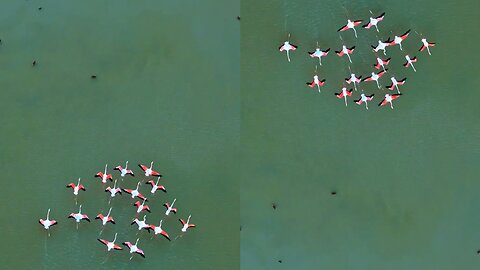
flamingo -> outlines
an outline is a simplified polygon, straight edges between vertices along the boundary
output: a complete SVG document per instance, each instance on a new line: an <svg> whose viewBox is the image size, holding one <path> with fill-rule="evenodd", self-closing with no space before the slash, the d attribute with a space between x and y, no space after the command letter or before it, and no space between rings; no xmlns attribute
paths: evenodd
<svg viewBox="0 0 480 270"><path fill-rule="evenodd" d="M384 70L386 71L380 71L379 73L375 73L373 72L372 71L371 76L365 78L361 81L376 81L378 89L380 89L380 85L379 84L378 79L383 76L383 74L389 69Z"/></svg>
<svg viewBox="0 0 480 270"><path fill-rule="evenodd" d="M127 193L131 194L131 198L133 198L138 197L143 200L147 200L142 194L138 192L138 187L139 189L140 181L139 183L138 181L137 186L135 190L122 188L122 192L123 191Z"/></svg>
<svg viewBox="0 0 480 270"><path fill-rule="evenodd" d="M371 101L373 99L374 95L374 94L369 95L371 96L366 96L363 92L358 100L354 100L355 103L361 105L363 103L365 103L366 107L367 111L368 109L368 101Z"/></svg>
<svg viewBox="0 0 480 270"><path fill-rule="evenodd" d="M345 81L349 84L353 83L354 85L355 91L357 91L357 86L355 85L361 82L361 77L363 76L355 77L357 76L353 73L351 73L351 77L349 78L345 78Z"/></svg>
<svg viewBox="0 0 480 270"><path fill-rule="evenodd" d="M149 233L150 231L150 225L146 224L146 215L144 215L143 220L140 220L136 218L132 221L131 225L135 224L133 223L137 224L139 232L142 229L146 229Z"/></svg>
<svg viewBox="0 0 480 270"><path fill-rule="evenodd" d="M398 93L400 93L398 85L403 85L405 83L406 79L407 78L404 78L398 81L394 78L396 77L391 77L392 84L389 86L386 87L390 90L394 90L392 89L396 88Z"/></svg>
<svg viewBox="0 0 480 270"><path fill-rule="evenodd" d="M436 46L435 45L435 43L428 42L425 37L421 39L422 45L422 47L418 50L420 51L424 51L422 50L427 49L429 55L431 55L429 48L430 47Z"/></svg>
<svg viewBox="0 0 480 270"><path fill-rule="evenodd" d="M172 203L171 206L167 201L164 205L167 209L165 213L165 215L167 215L168 216L170 212L174 212L172 213L176 214L177 210L176 208L173 208L173 206L176 200L176 198L175 198Z"/></svg>
<svg viewBox="0 0 480 270"><path fill-rule="evenodd" d="M336 97L339 98L344 98L345 102L346 107L347 105L347 96L351 96L352 94L353 89L347 90L347 88L345 87L343 87L341 92L339 93L335 93Z"/></svg>
<svg viewBox="0 0 480 270"><path fill-rule="evenodd" d="M386 42L381 42L383 41L378 40L378 45L376 47L372 45L371 46L375 52L379 52L377 51L382 50L385 56L386 54L386 48L391 42L389 38Z"/></svg>
<svg viewBox="0 0 480 270"><path fill-rule="evenodd" d="M145 210L149 212L151 212L149 207L148 205L144 205L145 203L145 199L141 204L140 201L137 201L132 205L137 206L137 213L141 213L140 212Z"/></svg>
<svg viewBox="0 0 480 270"><path fill-rule="evenodd" d="M187 220L187 221L182 220L184 219L179 219L179 220L183 226L181 230L182 232L186 232L188 228L193 228L197 226L195 224L191 224L189 223L191 216L190 214Z"/></svg>
<svg viewBox="0 0 480 270"><path fill-rule="evenodd" d="M121 189L118 187L116 187L117 181L118 180L115 180L113 188L111 187L107 187L105 190L105 192L110 192L110 196L113 197L115 197L118 192L121 196Z"/></svg>
<svg viewBox="0 0 480 270"><path fill-rule="evenodd" d="M164 192L166 192L166 190L164 186L160 185L158 185L159 181L161 177L159 177L158 176L156 184L153 180L151 180L145 183L150 184L151 184L152 187L151 192L153 194L159 189L163 191Z"/></svg>
<svg viewBox="0 0 480 270"><path fill-rule="evenodd" d="M74 183L67 184L69 185L65 186L68 188L72 188L73 190L74 195L77 196L80 190L86 191L86 190L84 186L80 184L81 179L79 177L77 184L76 186Z"/></svg>
<svg viewBox="0 0 480 270"><path fill-rule="evenodd" d="M393 42L392 40L389 44L389 46L399 45L400 46L400 50L403 50L401 43L404 40L408 37L410 30L409 30L402 35L400 36L394 36Z"/></svg>
<svg viewBox="0 0 480 270"><path fill-rule="evenodd" d="M289 40L288 40L284 42L284 44L279 47L279 51L281 52L286 51L288 62L290 62L289 52L290 50L294 51L299 47L295 45L289 43ZM290 34L288 34L288 39L290 38Z"/></svg>
<svg viewBox="0 0 480 270"><path fill-rule="evenodd" d="M346 54L350 62L351 64L352 62L350 56L350 54L352 54L355 48L355 46L354 46L350 48L347 48L344 44L341 51L335 51L338 56L344 56L342 55Z"/></svg>
<svg viewBox="0 0 480 270"><path fill-rule="evenodd" d="M407 62L403 64L405 68L406 66L407 68L411 65L415 73L416 71L416 70L413 64L413 63L417 62L417 58L416 57L410 58L409 55L406 55L405 58L407 61Z"/></svg>
<svg viewBox="0 0 480 270"><path fill-rule="evenodd" d="M319 64L322 65L321 60L321 58L327 56L329 51L330 51L330 48L325 49L327 50L322 51L318 46L318 44L317 43L317 47L315 51L313 52L308 52L311 58L318 58L319 60Z"/></svg>
<svg viewBox="0 0 480 270"><path fill-rule="evenodd" d="M49 219L50 207L47 212L47 216L45 220L43 219L39 219L39 223L46 229L44 230L49 230L50 226L53 226L57 224L57 221L53 219L51 220Z"/></svg>
<svg viewBox="0 0 480 270"><path fill-rule="evenodd" d="M382 14L374 18L370 17L370 20L368 24L361 26L367 29L369 29L373 26L375 26L377 32L379 32L377 25L379 22L383 21L385 14L385 12L382 13Z"/></svg>
<svg viewBox="0 0 480 270"><path fill-rule="evenodd" d="M396 99L402 95L403 94L392 94L394 95L385 94L385 98L377 105L379 106L383 106L387 104L388 103L390 103L391 109L393 109L393 106L392 101Z"/></svg>
<svg viewBox="0 0 480 270"><path fill-rule="evenodd" d="M132 254L132 257L130 257L130 261L133 257L133 255L132 253L136 253L145 258L144 251L137 247L137 246L139 239L138 237L135 244L133 244L130 242L125 242L122 244L126 246L130 249L130 253Z"/></svg>
<svg viewBox="0 0 480 270"><path fill-rule="evenodd" d="M391 58L389 58L385 60L382 59L378 57L375 59L377 60L377 64L373 65L377 70L380 70L380 68L383 68L384 71L386 71L385 66L389 64Z"/></svg>
<svg viewBox="0 0 480 270"><path fill-rule="evenodd" d="M111 174L107 174L107 165L106 163L104 172L99 172L94 176L96 177L100 177L102 179L102 183L106 183L108 179L109 180L114 181L112 180L112 176Z"/></svg>
<svg viewBox="0 0 480 270"><path fill-rule="evenodd" d="M153 165L153 161L152 161L150 166L149 168L144 165L140 164L139 165L144 172L145 172L145 176L157 176L161 177L163 175L161 175L157 172L153 170L152 169Z"/></svg>
<svg viewBox="0 0 480 270"><path fill-rule="evenodd" d="M325 79L321 80L320 81L317 75L314 75L313 80L313 81L309 83L310 82L305 83L310 87L312 88L316 86L317 86L319 93L321 92L320 87L321 86L323 86L326 80Z"/></svg>
<svg viewBox="0 0 480 270"><path fill-rule="evenodd" d="M116 224L115 223L114 219L110 215L112 208L111 206L106 216L102 216L104 215L102 214L101 213L96 216L95 219L100 219L102 221L102 225L104 226L108 223L106 222L111 222L112 224Z"/></svg>
<svg viewBox="0 0 480 270"><path fill-rule="evenodd" d="M122 246L121 248L120 246L115 244L116 239L117 237L117 233L115 233L115 236L113 241L111 242L108 241L103 239L96 239L99 241L103 244L107 246L107 251L111 251L112 249L117 250L122 250Z"/></svg>
<svg viewBox="0 0 480 270"><path fill-rule="evenodd" d="M70 218L71 218L75 219L77 226L77 230L78 228L78 222L79 224L81 220L85 220L89 222L90 222L90 220L86 214L82 214L81 212L82 206L81 204L79 207L79 212L77 213L72 213L67 217Z"/></svg>
<svg viewBox="0 0 480 270"><path fill-rule="evenodd" d="M170 239L168 233L166 232L161 228L163 220L160 220L160 223L158 227L153 225L150 225L150 228L154 231L155 235L160 234L164 236L164 237L170 241Z"/></svg>
<svg viewBox="0 0 480 270"><path fill-rule="evenodd" d="M121 172L121 177L123 177L128 174L131 174L129 175L134 176L134 174L132 170L128 170L128 161L126 161L126 164L124 169L121 165L120 167L120 165L114 168L114 170L117 170Z"/></svg>
<svg viewBox="0 0 480 270"><path fill-rule="evenodd" d="M355 29L355 25L356 26L362 23L362 20L356 20L352 21L348 19L347 22L347 24L343 26L339 29L338 28L337 32L349 30L347 29L353 29L356 39L357 37L357 33Z"/></svg>

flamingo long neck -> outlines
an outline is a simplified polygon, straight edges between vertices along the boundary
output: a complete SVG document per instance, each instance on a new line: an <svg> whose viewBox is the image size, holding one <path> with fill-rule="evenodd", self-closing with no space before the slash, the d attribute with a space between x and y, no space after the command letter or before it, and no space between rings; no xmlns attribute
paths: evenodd
<svg viewBox="0 0 480 270"><path fill-rule="evenodd" d="M45 219L49 220L49 217L50 209L48 209L47 214L47 218Z"/></svg>
<svg viewBox="0 0 480 270"><path fill-rule="evenodd" d="M139 183L138 181L136 190L138 191L139 186L140 182Z"/></svg>
<svg viewBox="0 0 480 270"><path fill-rule="evenodd" d="M155 185L158 185L160 178L159 176Z"/></svg>
<svg viewBox="0 0 480 270"><path fill-rule="evenodd" d="M153 161L152 161L149 169L152 169L153 165Z"/></svg>
<svg viewBox="0 0 480 270"><path fill-rule="evenodd" d="M107 215L107 217L109 217L112 209L112 207L111 207L108 212Z"/></svg>
<svg viewBox="0 0 480 270"><path fill-rule="evenodd" d="M113 241L111 242L114 243L115 242L117 237L117 233L115 233L115 236Z"/></svg>
<svg viewBox="0 0 480 270"><path fill-rule="evenodd" d="M144 215L143 220L144 223L146 220L146 215Z"/></svg>
<svg viewBox="0 0 480 270"><path fill-rule="evenodd" d="M135 243L135 246L137 246L139 239L138 237Z"/></svg>
<svg viewBox="0 0 480 270"><path fill-rule="evenodd" d="M176 198L175 198L172 203L171 206L172 208L176 200Z"/></svg>
<svg viewBox="0 0 480 270"><path fill-rule="evenodd" d="M189 221L191 217L191 216L190 214L187 220L186 224L189 224Z"/></svg>
<svg viewBox="0 0 480 270"><path fill-rule="evenodd" d="M159 224L159 227L163 226L162 225L163 220L161 220Z"/></svg>
<svg viewBox="0 0 480 270"><path fill-rule="evenodd" d="M82 205L80 205L79 208L79 214L81 214Z"/></svg>
<svg viewBox="0 0 480 270"><path fill-rule="evenodd" d="M143 207L145 203L145 201L144 199L141 205Z"/></svg>
<svg viewBox="0 0 480 270"><path fill-rule="evenodd" d="M116 186L117 180L115 180L113 189L116 189Z"/></svg>
<svg viewBox="0 0 480 270"><path fill-rule="evenodd" d="M78 187L80 185L80 181L81 179L79 177L77 184Z"/></svg>
<svg viewBox="0 0 480 270"><path fill-rule="evenodd" d="M125 169L127 169L128 165L128 161L126 161L126 164Z"/></svg>
<svg viewBox="0 0 480 270"><path fill-rule="evenodd" d="M107 169L108 163L107 165L106 163L105 168L104 174L107 174Z"/></svg>

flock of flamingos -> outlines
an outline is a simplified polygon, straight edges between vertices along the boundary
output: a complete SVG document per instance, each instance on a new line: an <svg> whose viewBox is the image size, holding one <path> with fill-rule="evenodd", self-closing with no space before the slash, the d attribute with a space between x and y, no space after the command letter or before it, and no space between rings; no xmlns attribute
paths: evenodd
<svg viewBox="0 0 480 270"><path fill-rule="evenodd" d="M349 78L345 78L346 84L352 84L357 92L357 85L362 82L375 81L379 90L381 87L378 80L389 70L385 67L390 63L391 58L383 59L377 55L376 62L373 66L380 72L377 73L373 72L368 76L363 78L352 73ZM378 45L371 46L376 54L381 50L386 57L386 48L392 46L398 45L403 52L402 43L410 35L410 29L403 34L399 36L395 35L393 39L389 38L385 41L378 40ZM397 90L397 94L385 94L384 98L377 106L384 106L388 103L393 110L393 105L392 101L398 98L401 94L399 89L399 85L403 85L407 79L405 78L399 80L392 76L391 83L387 88L389 90ZM384 20L385 13L383 13L376 17L371 17L368 23L363 25L362 28L369 29L374 27L379 33L378 24ZM338 29L338 33L352 29L357 38L357 33L355 27L361 24L363 20L352 20L348 19L347 24ZM290 62L290 51L295 51L298 47L287 40L279 47L279 51L286 52L288 61ZM318 58L320 66L321 64L321 58L328 55L330 48L322 50L319 48L317 42L317 48L312 52L307 53L313 58ZM351 56L355 50L355 46L349 47L343 45L340 51L335 51L338 56L347 56L350 63L352 63ZM368 110L368 102L373 99L374 94L369 95L365 95L362 90L360 97L353 102L360 105L364 103ZM353 89L348 89L344 86L340 93L335 93L336 97L345 101L347 107L347 97L352 96ZM312 82L305 83L312 88L316 86L321 93L320 87L324 85L325 79L319 79L318 75L315 75ZM411 67L416 72L414 63L418 61L416 57L410 57L407 53L405 56L406 62L402 65L407 68ZM435 43L429 42L425 38L421 38L421 46L419 51L427 50L429 55L431 55L429 47L435 46Z"/></svg>
<svg viewBox="0 0 480 270"><path fill-rule="evenodd" d="M137 183L136 189L119 188L115 179L113 187L107 187L104 191L109 193L110 199L123 192L130 194L132 199L138 198L142 201L137 201L133 204L136 208L137 215L144 211L150 212L150 207L144 203L148 200L139 190L140 182ZM159 181L162 176L156 171L152 169L154 163L151 162L150 167L140 164L138 165L144 173L145 177L157 177L157 181L151 180L145 182L151 185L151 194L155 194L155 192L159 190L166 192L165 186L159 185ZM162 224L163 220L161 220L158 226L146 223L146 215L144 215L142 221L135 217L130 225L136 224L138 227L138 231L145 230L149 232L153 231L155 235L159 234L170 240L168 233L162 229ZM126 241L121 244L126 245L132 255L131 260L134 252L145 258L144 251L138 247L139 238L137 238L135 243ZM74 219L77 225L83 220L90 222L88 215L82 213L82 205L80 205L78 213L72 213L67 217ZM49 231L50 227L59 224L55 219L49 219L50 210L48 208L46 219L39 219L39 223L44 227L44 229ZM102 239L97 239L107 247L107 251L124 249L119 245L115 244L117 233L112 241ZM65 187L71 188L76 199L80 191L86 191L85 187L80 182L80 177L77 183L70 183ZM112 209L111 207L106 215L99 214L94 218L100 220L104 227L108 222L115 224L114 218L110 214ZM104 172L99 172L94 176L101 179L102 184L106 184L108 180L113 181L112 174L108 174L106 164ZM133 171L128 169L128 160L125 167L118 166L113 170L118 170L122 178L128 175L134 177ZM171 213L177 214L177 209L173 207L175 203L176 199L174 199L171 204L167 201L164 205L166 209L165 215L167 216ZM196 226L190 223L191 214L186 221L183 219L179 219L182 225L181 230L184 234L189 227L190 229Z"/></svg>

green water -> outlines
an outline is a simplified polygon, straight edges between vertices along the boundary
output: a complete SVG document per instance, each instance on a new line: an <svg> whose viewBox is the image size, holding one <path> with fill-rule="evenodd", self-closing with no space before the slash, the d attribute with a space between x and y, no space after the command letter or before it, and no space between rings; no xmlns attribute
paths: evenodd
<svg viewBox="0 0 480 270"><path fill-rule="evenodd" d="M239 12L239 4L233 1L123 1L2 1L0 12L0 74L1 124L0 161L2 172L0 204L2 204L0 261L3 269L234 269L239 266L239 196L235 155L239 141L239 22L235 19ZM94 175L108 163L110 169L127 161L137 174L134 179L126 178L119 186L134 189L138 180L146 181L136 163L149 164L153 159L154 165L164 176L162 181L168 192L149 196L150 187L144 184L139 189L147 195L152 213L147 215L147 222L157 224L163 218L164 228L172 238L171 242L140 232L139 247L145 251L146 259L136 256L130 261L127 251L107 253L105 247L96 240L101 230L100 222L93 219L98 214L108 212L108 194L102 191L105 187ZM117 242L136 241L136 227L129 224L135 215L134 200L124 195L111 201L116 225L108 225L99 237L112 241L115 231L119 234ZM72 192L64 186L81 176L87 191L80 193L78 201L83 204L83 211L92 219L92 223L81 223L77 232L74 222L66 218L69 213L78 211ZM44 218L49 207L52 215L60 224L51 228L50 238L38 223L38 218ZM181 226L177 219L190 215L197 226L179 238ZM166 218L162 204L177 197L178 215ZM98 79L90 78L94 73Z"/></svg>
<svg viewBox="0 0 480 270"><path fill-rule="evenodd" d="M242 119L241 123L242 167L241 204L241 269L479 269L480 232L478 164L480 160L479 95L478 60L478 1L318 1L309 0L289 1L263 1L243 0L241 4L242 17L241 38L241 77ZM365 19L370 16L369 9L376 14L386 11L385 20L379 24L381 39L412 29L412 34L403 44L404 52L418 57L417 72L401 67L404 59L398 47L386 49L392 60L388 73L408 80L401 90L404 96L394 101L395 109L377 106L385 90L378 90L374 82L364 84L364 92L376 94L369 111L349 100L348 108L332 94L341 88L343 79L349 75L347 58L336 56L332 51L340 49L342 44L337 31L348 19ZM347 46L356 45L351 67L354 72L365 76L372 71L375 57L369 46L377 43L377 32L359 28L357 41L351 31L341 34ZM319 71L320 77L328 79L320 94L304 85L313 77L317 60L309 58L306 52L314 49L318 40L322 48L332 48ZM291 55L291 63L277 49L287 37L291 33L290 41L300 47ZM413 30L426 35L429 40L437 43L430 56L425 52L418 52L421 38ZM389 75L379 80L383 84L390 84ZM278 203L275 211L271 206L272 201ZM357 91L352 98L360 96Z"/></svg>

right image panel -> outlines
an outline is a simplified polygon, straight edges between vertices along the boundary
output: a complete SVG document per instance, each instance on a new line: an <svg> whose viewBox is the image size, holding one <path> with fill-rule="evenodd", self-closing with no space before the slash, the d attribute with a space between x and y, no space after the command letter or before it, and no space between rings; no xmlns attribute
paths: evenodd
<svg viewBox="0 0 480 270"><path fill-rule="evenodd" d="M241 0L241 96L242 100L241 125L241 213L240 217L241 269L353 269L357 270L452 269L480 269L480 189L479 172L480 152L479 100L478 53L479 36L478 3L474 0L465 0L460 3L449 1L387 1Z"/></svg>

